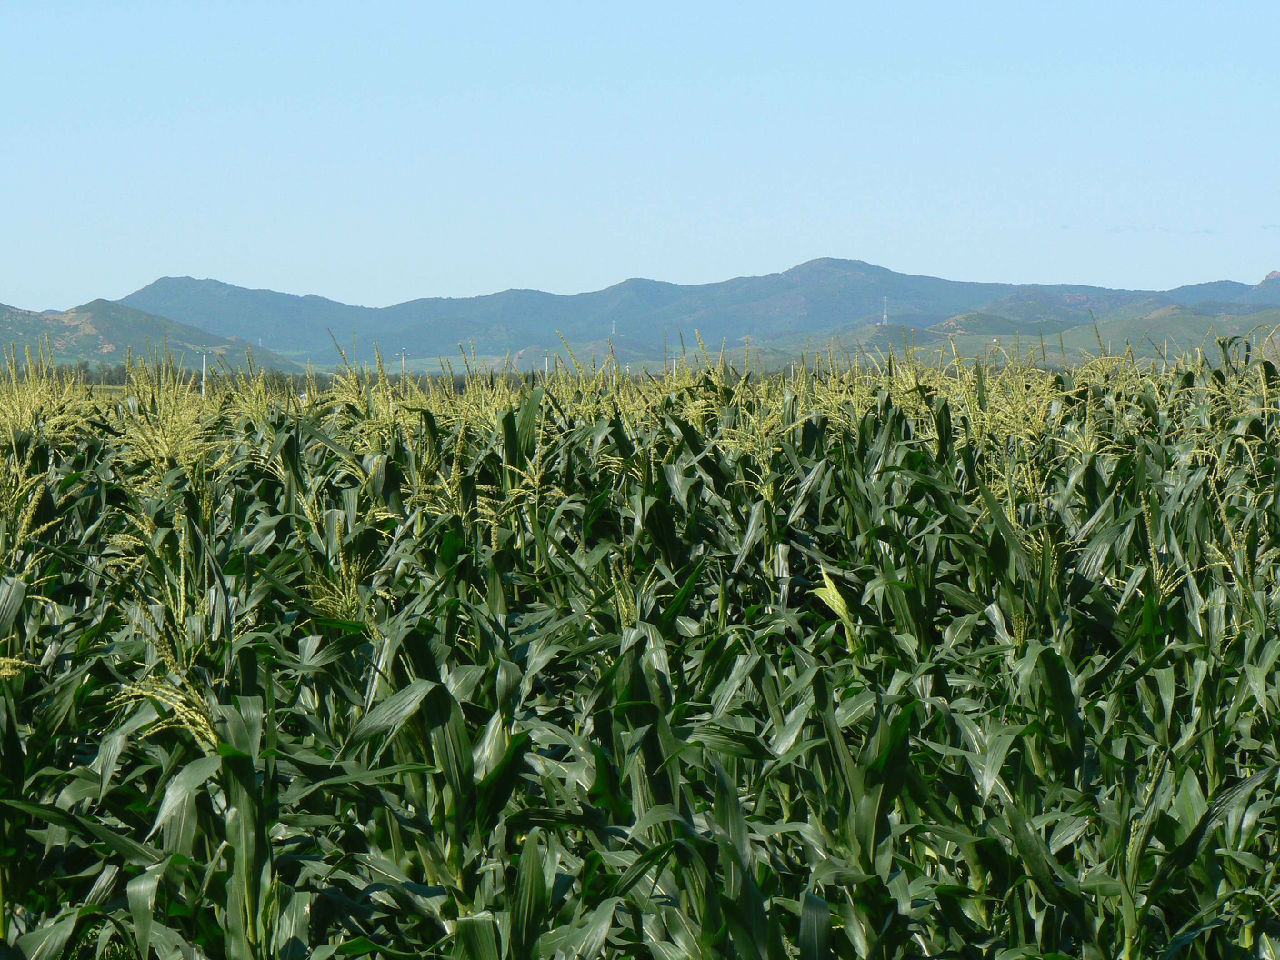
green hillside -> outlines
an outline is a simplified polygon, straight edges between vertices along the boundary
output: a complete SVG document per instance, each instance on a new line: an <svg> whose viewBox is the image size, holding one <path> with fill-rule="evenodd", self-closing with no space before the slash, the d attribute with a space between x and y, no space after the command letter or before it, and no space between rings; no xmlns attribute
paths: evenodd
<svg viewBox="0 0 1280 960"><path fill-rule="evenodd" d="M383 308L348 306L313 297L298 297L189 278L165 278L123 299L123 303L226 335L261 336L267 345L294 358L333 362L333 338L369 352L376 342L386 353L425 357L455 355L458 343L473 343L482 354L526 353L531 356L562 348L561 335L575 346L611 340L634 355L660 359L683 335L691 346L699 333L707 344L740 346L748 336L754 345L801 340L820 331L864 324L880 317L887 296L897 323L910 316L910 325L924 327L1015 291L1010 284L961 283L930 277L905 275L859 261L815 260L780 273L701 285L678 285L634 278L600 291L567 296L517 289L482 297L422 299Z"/></svg>
<svg viewBox="0 0 1280 960"><path fill-rule="evenodd" d="M999 341L1044 342L1076 354L1097 347L1096 322L1110 341L1198 342L1210 331L1252 329L1260 313L1280 308L1280 278L1270 277L1255 285L1224 281L1184 286L1167 291L1113 289L1081 285L1028 285L962 282L896 272L864 262L826 258L812 261L779 273L695 286L633 278L600 291L569 296L517 289L475 298L426 298L386 307L353 306L322 298L242 288L212 280L165 277L119 302L224 337L256 340L296 362L330 367L340 361L333 340L369 359L376 347L388 358L403 353L415 369L433 367L439 357L456 357L461 343L492 363L512 362L522 369L538 369L548 354L563 354L565 340L580 357L602 359L611 352L623 363L651 365L702 340L714 351L741 352L747 342L763 361L785 363L798 354L834 344L873 350L901 349L905 345L982 353Z"/></svg>
<svg viewBox="0 0 1280 960"><path fill-rule="evenodd" d="M985 310L966 314L959 314L930 328L931 332L949 337L970 335L993 336L1010 336L1025 332L1038 326L1052 329L1067 328L1078 325L1082 321L1074 316L1064 321L1053 322L1019 319Z"/></svg>
<svg viewBox="0 0 1280 960"><path fill-rule="evenodd" d="M1121 352L1130 346L1137 356L1153 357L1162 352L1182 352L1205 346L1213 347L1216 337L1243 336L1258 338L1269 337L1273 330L1280 325L1280 308L1239 315L1222 314L1217 316L1208 316L1185 307L1169 307L1145 317L1110 320L1098 323L1096 329L1092 326L1074 328L1062 336L1069 353L1098 352L1100 343L1109 352Z"/></svg>
<svg viewBox="0 0 1280 960"><path fill-rule="evenodd" d="M189 325L141 311L117 302L99 299L66 311L34 312L0 304L0 346L12 348L20 358L29 350L35 353L47 345L57 363L121 363L130 352L142 355L153 349L165 349L190 368L199 368L203 354L211 364L223 361L234 366L244 363L249 354L258 365L287 371L299 369L297 365L268 349L253 347L245 341L218 336Z"/></svg>

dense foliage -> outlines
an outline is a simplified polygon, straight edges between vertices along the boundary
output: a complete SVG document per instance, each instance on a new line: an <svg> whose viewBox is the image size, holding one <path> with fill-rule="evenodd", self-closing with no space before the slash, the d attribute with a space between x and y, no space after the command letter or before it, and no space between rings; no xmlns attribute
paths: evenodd
<svg viewBox="0 0 1280 960"><path fill-rule="evenodd" d="M1031 366L810 365L791 378L740 376L710 363L661 380L568 370L522 383L473 375L461 392L348 373L301 401L252 378L219 383L204 402L172 369L135 367L127 395L96 399L54 373L0 385L0 943L10 956L309 957L1018 957L1266 957L1277 941L1280 490L1277 370L1230 351L1148 372L1116 357L1057 375Z"/></svg>

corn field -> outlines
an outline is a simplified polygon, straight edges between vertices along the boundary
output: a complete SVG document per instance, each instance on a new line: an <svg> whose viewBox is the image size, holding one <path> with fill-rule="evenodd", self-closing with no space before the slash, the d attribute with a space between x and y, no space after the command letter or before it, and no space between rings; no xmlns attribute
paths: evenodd
<svg viewBox="0 0 1280 960"><path fill-rule="evenodd" d="M0 957L318 958L990 958L1248 958L1280 955L1280 372L1227 341L1218 356L1195 355L1148 369L1113 355L1061 372L1014 360L927 366L905 358L812 358L788 376L736 371L710 358L635 380L610 364L518 379L469 370L464 385L395 383L378 370L345 370L328 390L288 396L253 374L220 376L205 395L173 365L135 363L126 392L105 398L52 369L10 370L0 389Z"/></svg>

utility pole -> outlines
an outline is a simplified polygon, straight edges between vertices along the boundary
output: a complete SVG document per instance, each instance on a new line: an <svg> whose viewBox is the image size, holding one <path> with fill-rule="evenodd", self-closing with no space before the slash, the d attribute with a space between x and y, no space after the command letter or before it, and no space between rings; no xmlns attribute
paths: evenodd
<svg viewBox="0 0 1280 960"><path fill-rule="evenodd" d="M406 348L402 348L401 358L402 374L402 384L405 378Z"/></svg>
<svg viewBox="0 0 1280 960"><path fill-rule="evenodd" d="M207 369L206 358L206 354L202 353L202 364L201 387L201 396L203 400L206 395Z"/></svg>

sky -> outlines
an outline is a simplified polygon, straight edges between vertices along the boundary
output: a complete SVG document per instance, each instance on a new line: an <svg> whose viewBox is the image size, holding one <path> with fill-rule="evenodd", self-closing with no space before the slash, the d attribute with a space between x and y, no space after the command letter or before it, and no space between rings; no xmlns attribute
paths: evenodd
<svg viewBox="0 0 1280 960"><path fill-rule="evenodd" d="M195 276L370 305L527 287L572 294L638 276L691 284L779 271L815 257L843 257L950 279L1163 288L1218 278L1257 282L1280 262L1280 3L1229 3L598 3L37 3L0 1L0 302L31 309L65 308L98 297L119 298L161 276Z"/></svg>

